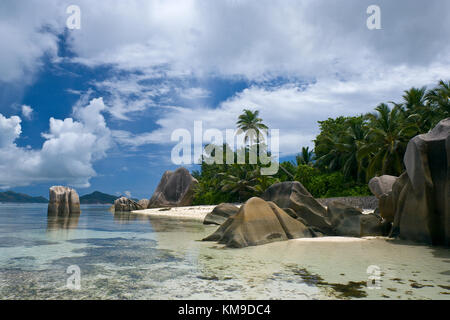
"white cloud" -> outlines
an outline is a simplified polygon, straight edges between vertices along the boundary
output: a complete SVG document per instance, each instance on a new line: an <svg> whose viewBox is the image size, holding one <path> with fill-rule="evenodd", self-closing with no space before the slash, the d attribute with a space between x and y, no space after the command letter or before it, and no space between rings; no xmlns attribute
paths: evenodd
<svg viewBox="0 0 450 320"><path fill-rule="evenodd" d="M433 85L437 80L450 78L450 30L447 26L450 14L450 2L409 0L394 1L378 0L382 13L382 30L370 31L366 28L366 9L372 0L325 1L220 0L214 1L188 0L180 2L175 0L93 1L81 0L82 29L68 32L68 44L76 55L71 61L89 66L112 65L118 73L110 78L92 82L92 86L105 93L106 108L101 100L93 101L90 108L74 108L74 119L50 120L50 129L42 150L24 150L13 145L21 130L19 117L0 118L2 150L11 149L29 153L16 158L30 160L26 164L18 162L20 168L38 168L41 155L51 154L57 160L67 160L72 167L63 169L62 177L73 180L76 172L83 172L78 184L85 184L95 173L91 163L104 155L113 137L121 145L133 148L152 143L165 144L169 142L171 133L176 128L192 128L194 120L203 120L205 128L234 128L236 119L244 107L258 109L269 127L281 129L281 149L284 154L296 153L303 145L309 145L317 130L317 121L340 115L352 115L372 110L380 102L400 99L403 90L412 86ZM2 1L0 5L0 39L3 43L0 55L0 81L17 81L40 67L40 58L46 53L55 58L57 45L56 35L64 30L66 2L47 0L45 7L41 1L20 2ZM253 85L217 106L196 105L196 100L208 96L208 90L183 80L196 79L205 84L211 77L233 80L249 80ZM160 127L152 132L136 134L123 130L109 131L101 112L109 112L115 120L133 120L133 116L154 107L165 107L154 122ZM188 102L176 107L171 98L173 92ZM27 172L16 180L28 182L34 175ZM276 86L272 81L279 78L291 84ZM74 152L74 145L84 152Z"/></svg>
<svg viewBox="0 0 450 320"><path fill-rule="evenodd" d="M212 96L210 91L200 87L193 87L191 88L183 88L185 89L177 88L177 90L176 90L179 96L184 99L191 100L199 99L208 97Z"/></svg>
<svg viewBox="0 0 450 320"><path fill-rule="evenodd" d="M67 184L79 187L89 187L89 179L97 175L92 165L95 161L104 157L107 150L113 145L110 132L101 113L106 109L101 98L91 100L86 107L76 107L74 111L74 118L67 118L63 120L51 118L49 122L50 126L48 132L41 135L46 139L40 150L19 147L14 143L21 133L20 118L16 116L6 118L0 114L0 131L1 135L0 146L0 188L9 188L19 186L25 186L34 183L50 182Z"/></svg>
<svg viewBox="0 0 450 320"><path fill-rule="evenodd" d="M404 90L413 86L435 86L438 80L450 75L450 69L440 64L435 64L428 67L407 68L403 66L391 69L373 69L361 76L354 76L344 81L336 77L332 78L320 78L314 83L307 85L286 84L281 86L269 87L261 85L255 85L240 92L214 109L203 107L192 108L182 107L167 107L166 112L156 122L160 127L152 132L133 134L127 131L114 131L113 135L120 144L127 146L136 147L147 144L171 144L170 138L173 131L180 128L190 130L192 137L194 121L203 121L203 133L206 129L215 128L222 130L235 128L237 118L244 108L260 110L261 117L268 126L273 129L280 129L280 150L283 156L298 153L302 146L313 146L312 141L318 132L318 126L317 121L331 117L356 115L372 111L380 102L400 101Z"/></svg>
<svg viewBox="0 0 450 320"><path fill-rule="evenodd" d="M21 132L21 119L16 116L12 116L11 118L7 118L0 114L0 148L7 147L13 145L15 140L20 136Z"/></svg>
<svg viewBox="0 0 450 320"><path fill-rule="evenodd" d="M30 120L31 120L32 116L33 110L30 106L24 105L22 105L21 109L22 115L25 119Z"/></svg>
<svg viewBox="0 0 450 320"><path fill-rule="evenodd" d="M47 53L52 59L57 57L57 44L58 40L56 34L62 31L64 14L65 10L64 4L56 0L49 0L45 3L42 1L31 0L26 2L18 1L0 1L0 40L1 44L0 57L0 82L16 82L29 83L35 71L42 66L41 58Z"/></svg>
<svg viewBox="0 0 450 320"><path fill-rule="evenodd" d="M82 29L77 32L70 33L73 50L77 53L76 61L90 66L110 64L121 70L126 70L153 73L163 69L168 77L216 75L226 77L234 76L260 80L280 76L313 78L332 74L361 73L369 65L426 65L440 59L446 59L449 46L448 40L450 32L446 26L449 16L450 4L442 1L378 1L382 11L382 30L369 31L366 26L366 9L372 2L368 0L351 0L335 2L314 0L300 1L291 0L281 1L206 1L146 0L123 3L119 1L98 2L82 1L81 5L84 19Z"/></svg>

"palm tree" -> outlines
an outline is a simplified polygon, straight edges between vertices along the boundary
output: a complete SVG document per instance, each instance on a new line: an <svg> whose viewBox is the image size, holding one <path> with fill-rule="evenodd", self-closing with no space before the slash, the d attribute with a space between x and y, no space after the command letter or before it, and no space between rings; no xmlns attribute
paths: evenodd
<svg viewBox="0 0 450 320"><path fill-rule="evenodd" d="M229 172L218 173L218 176L222 178L221 185L221 191L230 193L230 194L238 196L238 201L240 202L249 198L257 191L254 186L257 182L257 175L260 169L253 165L244 165L234 164ZM244 168L248 166L250 168Z"/></svg>
<svg viewBox="0 0 450 320"><path fill-rule="evenodd" d="M427 92L426 87L418 88L414 88L404 91L403 99L403 103L399 105L403 113L404 111L406 118L407 116L407 121L412 122L416 124L418 128L417 134L427 132L431 129L432 119L434 115L434 111L432 106L427 102Z"/></svg>
<svg viewBox="0 0 450 320"><path fill-rule="evenodd" d="M307 165L312 165L312 162L314 158L314 154L312 150L309 150L309 147L302 147L302 151L301 154L297 155L296 158L297 165L302 165L300 164Z"/></svg>
<svg viewBox="0 0 450 320"><path fill-rule="evenodd" d="M322 155L317 160L316 164L330 171L336 171L341 169L342 165L342 152L339 146L341 142L341 137L327 132L321 132L320 147L322 151ZM316 147L319 146L319 143L316 143Z"/></svg>
<svg viewBox="0 0 450 320"><path fill-rule="evenodd" d="M349 127L346 132L346 133L342 138L341 142L338 146L343 155L342 158L343 164L342 171L345 177L353 177L356 181L360 181L364 180L363 174L365 170L366 164L365 160L358 161L358 151L360 148L361 144L363 144L367 131L363 117L359 117L357 118L353 118L349 120Z"/></svg>
<svg viewBox="0 0 450 320"><path fill-rule="evenodd" d="M367 178L368 179L378 174L383 174L400 175L403 171L403 157L407 144L417 131L417 125L406 121L405 116L399 105L395 105L391 110L387 104L383 103L375 108L377 113L367 115L368 123L367 127L368 131L365 137L365 141L360 143L357 158L361 163L364 159L368 159Z"/></svg>
<svg viewBox="0 0 450 320"><path fill-rule="evenodd" d="M258 109L253 112L247 109L243 109L243 114L240 115L236 124L240 132L249 133L245 138L246 143L250 138L250 144L254 139L258 145L259 143L259 137L263 132L268 130L268 127L263 123L263 119L259 118L259 113ZM252 135L257 135L255 136Z"/></svg>
<svg viewBox="0 0 450 320"><path fill-rule="evenodd" d="M364 179L363 176L365 165L365 160L359 161L357 154L361 144L364 141L367 130L364 123L365 119L362 116L358 117L346 118L345 123L347 128L338 135L332 132L328 133L321 133L321 147L323 155L317 159L319 165L324 166L331 171L341 171L347 177L353 177L355 180L360 181Z"/></svg>
<svg viewBox="0 0 450 320"><path fill-rule="evenodd" d="M429 91L426 96L429 103L433 108L434 112L434 116L432 122L431 127L433 127L441 120L445 118L450 117L450 81L446 81L441 80L436 88Z"/></svg>

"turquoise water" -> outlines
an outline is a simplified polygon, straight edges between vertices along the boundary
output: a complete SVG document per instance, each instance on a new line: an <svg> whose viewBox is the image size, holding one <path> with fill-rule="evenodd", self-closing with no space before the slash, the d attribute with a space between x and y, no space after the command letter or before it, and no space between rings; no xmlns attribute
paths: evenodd
<svg viewBox="0 0 450 320"><path fill-rule="evenodd" d="M197 241L216 230L216 226L206 226L194 221L178 221L133 214L114 214L108 211L108 206L82 206L82 214L76 219L55 221L46 217L47 205L30 205L0 204L0 299L358 299L363 298L386 299L450 299L450 250L381 239L360 240L350 239L294 240L241 249L228 249L214 243ZM80 271L80 288L67 287L67 280L72 275L66 272L70 266L77 266ZM374 265L380 270L375 287L367 283L369 276L367 268Z"/></svg>

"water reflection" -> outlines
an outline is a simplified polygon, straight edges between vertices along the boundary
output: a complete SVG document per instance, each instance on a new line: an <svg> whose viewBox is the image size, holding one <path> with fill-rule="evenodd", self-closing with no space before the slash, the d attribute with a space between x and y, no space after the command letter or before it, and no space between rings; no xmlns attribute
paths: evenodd
<svg viewBox="0 0 450 320"><path fill-rule="evenodd" d="M79 219L81 213L72 213L72 214L65 216L61 216L49 214L47 217L47 231L66 229L76 229L78 225Z"/></svg>
<svg viewBox="0 0 450 320"><path fill-rule="evenodd" d="M137 221L148 221L148 217L144 215L134 213L130 212L114 212L114 219L115 223L122 224L128 224Z"/></svg>

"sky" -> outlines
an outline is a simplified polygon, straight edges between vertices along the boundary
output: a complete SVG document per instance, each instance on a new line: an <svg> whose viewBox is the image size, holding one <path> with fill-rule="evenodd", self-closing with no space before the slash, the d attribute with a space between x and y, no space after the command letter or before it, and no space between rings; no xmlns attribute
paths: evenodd
<svg viewBox="0 0 450 320"><path fill-rule="evenodd" d="M282 0L155 0L129 1L1 0L0 9L0 189L46 196L51 185L70 185L81 195L97 190L111 194L150 198L164 171L177 168L171 161L171 151L176 143L170 139L175 129L193 130L194 121L202 121L204 129L233 129L238 116L244 108L258 110L265 123L271 128L280 130L280 157L285 160L300 152L302 146L314 147L312 141L318 132L318 121L331 117L357 115L372 111L379 103L400 100L404 90L414 87L433 86L441 79L450 80L450 2L445 0L370 0ZM381 14L381 29L369 30L367 7L378 4ZM71 4L80 7L80 29L68 28L67 20L73 15L66 10ZM196 169L196 165L187 165L188 170Z"/></svg>

